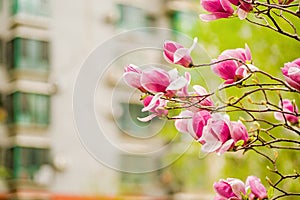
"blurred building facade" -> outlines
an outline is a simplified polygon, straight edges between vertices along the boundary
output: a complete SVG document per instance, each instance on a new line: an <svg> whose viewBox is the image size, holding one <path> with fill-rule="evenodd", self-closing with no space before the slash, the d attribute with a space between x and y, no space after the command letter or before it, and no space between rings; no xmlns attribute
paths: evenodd
<svg viewBox="0 0 300 200"><path fill-rule="evenodd" d="M82 64L92 50L118 32L139 27L153 27L178 28L179 24L177 18L183 18L188 21L192 19L189 15L177 10L190 9L191 5L185 1L172 1L154 0L149 2L133 0L114 1L94 0L0 0L0 84L1 100L0 104L5 110L7 114L6 122L1 124L0 136L1 154L1 164L5 166L9 174L1 183L1 191L4 199L76 199L104 195L109 199L120 193L124 194L154 196L153 199L163 199L168 193L168 188L163 186L160 182L161 175L157 172L145 174L141 176L118 172L98 163L83 147L77 133L73 118L72 101L72 93L77 74ZM105 103L100 103L96 106L100 114L99 118L106 125L105 129L113 135L126 148L137 151L148 147L123 135L120 129L135 133L141 130L134 130L134 126L127 118L140 110L141 106L135 102L119 101L121 111L118 128L111 112L111 99L105 99L107 90L107 97L116 83L116 78L122 71L120 69L107 74L106 82L101 85L101 94ZM108 154L112 154L124 167L138 163L140 168L156 163L158 158L145 158L141 159L133 154L116 155L108 149L104 149ZM126 90L117 88L117 92L125 101L129 98ZM160 141L155 140L147 146L157 145ZM190 27L180 27L186 30Z"/></svg>

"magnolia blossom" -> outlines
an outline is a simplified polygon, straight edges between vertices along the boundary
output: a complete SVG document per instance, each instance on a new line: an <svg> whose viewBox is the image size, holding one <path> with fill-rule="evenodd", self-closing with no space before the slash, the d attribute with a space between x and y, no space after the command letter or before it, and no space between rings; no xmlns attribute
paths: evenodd
<svg viewBox="0 0 300 200"><path fill-rule="evenodd" d="M123 75L123 80L124 80L126 84L130 86L138 89L143 92L146 92L146 90L142 87L140 79L141 79L142 70L138 67L132 64L131 64L127 66L126 66L124 70L125 71Z"/></svg>
<svg viewBox="0 0 300 200"><path fill-rule="evenodd" d="M238 16L241 20L246 18L248 13L251 11L252 11L253 7L251 4L251 2L250 0L248 4L245 0L229 0L233 5L238 6L237 13Z"/></svg>
<svg viewBox="0 0 300 200"><path fill-rule="evenodd" d="M151 69L147 69L142 72L140 82L141 80L141 84L147 91L155 93L160 92L164 93L166 97L173 97L176 93L179 90L185 87L188 83L188 82L184 77L180 76L179 75L177 69L175 69L168 71L158 68L149 68Z"/></svg>
<svg viewBox="0 0 300 200"><path fill-rule="evenodd" d="M158 116L159 117L165 116L168 114L168 110L165 110L164 107L166 105L166 101L160 98L163 96L163 93L158 93L154 96L147 96L143 101L144 107L142 110L142 112L150 111L152 114L144 118L138 118L140 121L145 122L152 120L153 118Z"/></svg>
<svg viewBox="0 0 300 200"><path fill-rule="evenodd" d="M246 190L250 189L251 193L250 192L249 199L252 200L256 199L260 200L267 199L267 193L266 189L262 184L260 179L254 176L249 176L246 181Z"/></svg>
<svg viewBox="0 0 300 200"><path fill-rule="evenodd" d="M300 91L300 58L297 59L291 62L286 63L284 66L284 68L281 68L282 72L287 83L292 87L299 91Z"/></svg>
<svg viewBox="0 0 300 200"><path fill-rule="evenodd" d="M216 152L219 154L221 154L230 149L234 143L234 139L231 139L230 132L231 132L230 127L230 123L229 119L218 113L219 114L213 114L211 118L208 120L207 125L203 128L203 132L201 137L198 141L203 144L202 145L202 151L207 152Z"/></svg>
<svg viewBox="0 0 300 200"><path fill-rule="evenodd" d="M189 134L196 140L198 140L202 135L203 129L207 124L208 119L212 116L211 115L208 111L204 110L196 112L195 113L189 110L184 110L186 111L182 111L175 122L175 125L176 129L183 133L185 133Z"/></svg>
<svg viewBox="0 0 300 200"><path fill-rule="evenodd" d="M294 114L298 114L298 110L297 106L293 104L290 100L286 99L283 99L282 102L279 103L279 107L281 107L284 112L292 113L290 114L283 114L280 112L276 112L275 111L274 116L277 120L284 121L284 116L286 120L293 124L297 124L299 120L299 118Z"/></svg>
<svg viewBox="0 0 300 200"><path fill-rule="evenodd" d="M267 193L265 188L262 184L259 178L258 178L254 176L248 176L245 185L241 180L233 178L228 178L225 180L222 179L218 182L214 183L214 190L216 191L217 195L218 196L215 196L214 200L242 200L244 196L245 197L250 200L256 200L254 199L261 200L266 199L268 198Z"/></svg>
<svg viewBox="0 0 300 200"><path fill-rule="evenodd" d="M173 64L178 64L183 66L187 68L191 67L194 65L192 63L191 52L195 47L197 43L197 38L194 38L194 40L193 44L189 49L176 42L172 41L166 41L164 44L164 50L163 54L166 61Z"/></svg>
<svg viewBox="0 0 300 200"><path fill-rule="evenodd" d="M218 155L220 155L227 151L232 149L235 143L242 140L246 143L249 137L246 128L240 121L236 122L231 122L228 117L218 113L212 115L210 119L208 120L207 125L203 128L203 132L201 137L198 141L203 144L202 147L202 151L207 152L217 152Z"/></svg>
<svg viewBox="0 0 300 200"><path fill-rule="evenodd" d="M125 72L123 76L125 83L132 87L136 88L143 92L162 93L168 97L173 97L179 90L183 90L190 82L184 77L179 75L177 69L175 69L168 71L158 68L153 67L145 70L142 70L138 67L132 64L130 64L125 68Z"/></svg>
<svg viewBox="0 0 300 200"><path fill-rule="evenodd" d="M245 126L241 121L236 121L238 122L231 122L231 129L232 127L231 133L231 137L234 141L235 143L241 140L244 140L242 141L247 142L249 138L248 132Z"/></svg>
<svg viewBox="0 0 300 200"><path fill-rule="evenodd" d="M216 200L242 200L242 194L245 195L246 193L245 185L244 184L241 180L233 178L229 178L225 180L221 180L218 182L214 183L214 188L217 194L217 196L213 199Z"/></svg>
<svg viewBox="0 0 300 200"><path fill-rule="evenodd" d="M257 69L252 65L248 64L252 62L252 57L251 52L248 46L249 45L245 45L245 49L240 48L228 50L223 51L219 57L217 57L219 58L211 61L214 62L219 62L216 64L212 65L212 71L217 75L223 79L225 80L225 84L230 84L240 80L244 78L248 75L248 69L249 67L252 71L253 70ZM247 66L243 65L243 63L247 64ZM230 60L231 58L234 60ZM226 61L221 61L224 60Z"/></svg>
<svg viewBox="0 0 300 200"><path fill-rule="evenodd" d="M216 20L222 18L227 18L233 15L234 11L234 10L228 0L201 0L201 4L204 9L209 12L211 13L209 14L200 14L200 19L204 21L209 21Z"/></svg>

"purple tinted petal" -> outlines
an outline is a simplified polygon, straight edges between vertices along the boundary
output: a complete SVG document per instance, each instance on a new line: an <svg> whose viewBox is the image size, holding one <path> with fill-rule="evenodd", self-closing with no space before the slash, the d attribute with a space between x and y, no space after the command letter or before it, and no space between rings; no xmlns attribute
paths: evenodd
<svg viewBox="0 0 300 200"><path fill-rule="evenodd" d="M220 4L221 4L225 12L231 13L231 15L234 11L230 3L230 1L226 0L220 0Z"/></svg>
<svg viewBox="0 0 300 200"><path fill-rule="evenodd" d="M137 119L142 122L147 122L153 119L153 118L157 116L156 114L152 114L148 116L147 117L141 118L138 117Z"/></svg>
<svg viewBox="0 0 300 200"><path fill-rule="evenodd" d="M171 90L171 91L173 90L177 90L181 89L187 85L187 81L184 77L180 77L178 78L170 83L170 84L166 89L166 91Z"/></svg>
<svg viewBox="0 0 300 200"><path fill-rule="evenodd" d="M157 69L144 70L141 76L141 83L143 87L147 90L151 92L165 92L166 88L168 87L170 83L169 76L167 72L156 68Z"/></svg>
<svg viewBox="0 0 300 200"><path fill-rule="evenodd" d="M294 81L300 84L300 68L296 67L291 67L288 69L288 73L287 76Z"/></svg>
<svg viewBox="0 0 300 200"><path fill-rule="evenodd" d="M238 67L237 62L232 60L227 60L229 61L224 61L219 63L212 66L212 70L214 73L220 77L225 80L232 79L234 80L235 76L235 73ZM231 57L220 55L222 56L219 56L218 60L222 60L230 58Z"/></svg>
<svg viewBox="0 0 300 200"><path fill-rule="evenodd" d="M222 6L219 0L201 0L201 4L204 9L209 12L213 12L224 11Z"/></svg>
<svg viewBox="0 0 300 200"><path fill-rule="evenodd" d="M200 111L194 114L193 119L193 129L196 134L198 140L202 135L203 129L207 124L208 119L211 117L210 113L208 111L204 110L202 111Z"/></svg>
<svg viewBox="0 0 300 200"><path fill-rule="evenodd" d="M220 180L219 182L215 183L214 184L214 188L217 193L218 194L223 197L227 198L236 197L232 190L232 189L229 183L224 180Z"/></svg>
<svg viewBox="0 0 300 200"><path fill-rule="evenodd" d="M300 83L294 81L294 80L287 76L285 76L285 79L288 84L289 85L295 89L299 91L300 91Z"/></svg>
<svg viewBox="0 0 300 200"><path fill-rule="evenodd" d="M233 179L227 180L231 187L233 192L238 198L242 199L242 195L240 194L246 194L245 184L241 181L242 180L231 178Z"/></svg>
<svg viewBox="0 0 300 200"><path fill-rule="evenodd" d="M217 137L216 137L210 132L208 127L206 125L203 130L203 133L199 141L203 141L201 142L205 144L202 145L202 151L207 152L213 152L220 148L222 144L223 143L219 141Z"/></svg>
<svg viewBox="0 0 300 200"><path fill-rule="evenodd" d="M137 89L141 87L140 78L141 80L141 75L137 73L133 72L125 72L123 75L123 79L127 85L131 86L132 87L137 88Z"/></svg>
<svg viewBox="0 0 300 200"><path fill-rule="evenodd" d="M231 13L215 12L211 14L200 14L199 16L201 20L207 22L223 18L227 18L233 15Z"/></svg>
<svg viewBox="0 0 300 200"><path fill-rule="evenodd" d="M221 155L230 149L231 149L232 145L233 147L234 141L233 139L230 139L228 140L223 144L222 145L216 152L217 152L217 155Z"/></svg>
<svg viewBox="0 0 300 200"><path fill-rule="evenodd" d="M246 181L246 187L250 187L251 192L254 196L255 197L261 199L267 198L267 194L266 189L261 183L260 179L254 176L249 176Z"/></svg>
<svg viewBox="0 0 300 200"><path fill-rule="evenodd" d="M246 43L245 45L245 49L246 61L252 61L252 56L251 51L248 45Z"/></svg>

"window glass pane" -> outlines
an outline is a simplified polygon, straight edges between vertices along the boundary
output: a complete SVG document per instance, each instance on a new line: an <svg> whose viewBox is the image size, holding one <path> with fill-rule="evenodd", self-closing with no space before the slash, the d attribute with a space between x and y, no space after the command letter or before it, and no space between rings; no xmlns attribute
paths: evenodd
<svg viewBox="0 0 300 200"><path fill-rule="evenodd" d="M24 13L32 15L47 16L49 16L49 0L11 0L11 13L14 15L20 13Z"/></svg>
<svg viewBox="0 0 300 200"><path fill-rule="evenodd" d="M6 64L7 62L6 66L8 71L12 69L13 69L14 63L14 58L13 60L14 56L13 56L14 54L13 41L11 41L7 43L6 48Z"/></svg>
<svg viewBox="0 0 300 200"><path fill-rule="evenodd" d="M13 121L14 123L25 124L32 124L47 125L49 122L49 113L50 103L49 96L45 95L35 94L23 93L17 92L13 94Z"/></svg>
<svg viewBox="0 0 300 200"><path fill-rule="evenodd" d="M121 28L133 28L149 26L150 24L149 19L147 16L147 15L146 11L140 8L129 5L123 4L117 4L118 9L120 14L120 17L117 25Z"/></svg>
<svg viewBox="0 0 300 200"><path fill-rule="evenodd" d="M12 173L12 178L24 179L28 179L33 180L35 173L37 173L41 166L48 163L48 160L45 160L44 157L48 158L49 156L49 149L45 149L28 147L20 147L16 146L7 150L6 159L6 167L9 168Z"/></svg>
<svg viewBox="0 0 300 200"><path fill-rule="evenodd" d="M43 72L47 72L49 69L49 57L48 55L49 51L49 47L48 42L29 39L21 38L17 38L13 39L12 44L8 43L8 50L7 50L9 58L9 66L14 68L15 69L31 70Z"/></svg>
<svg viewBox="0 0 300 200"><path fill-rule="evenodd" d="M49 122L49 109L50 111L49 105L50 105L49 101L49 97L48 97L44 95L35 95L35 104L36 108L35 121L37 124L48 124Z"/></svg>

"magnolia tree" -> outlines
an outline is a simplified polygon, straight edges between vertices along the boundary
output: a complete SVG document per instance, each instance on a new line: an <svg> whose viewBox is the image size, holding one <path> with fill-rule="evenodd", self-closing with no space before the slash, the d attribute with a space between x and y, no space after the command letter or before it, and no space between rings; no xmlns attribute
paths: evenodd
<svg viewBox="0 0 300 200"><path fill-rule="evenodd" d="M300 175L295 162L294 171L290 172L278 168L278 156L289 151L298 152L300 148L299 114L296 101L290 97L299 97L300 85L300 57L281 66L282 77L276 77L254 65L250 48L246 45L242 48L232 49L223 51L218 57L205 64L194 64L191 52L197 43L197 38L189 49L174 41L165 41L163 55L169 63L182 66L186 68L193 68L210 67L214 74L225 81L213 91L207 91L202 85L191 85L191 76L189 72L180 75L175 68L169 71L154 67L143 69L132 64L125 67L124 80L128 85L142 91L141 100L144 106L143 112L149 111L150 115L139 120L145 122L151 120L156 117L174 120L176 129L184 134L188 134L201 144L201 150L206 153L215 153L221 156L226 152L251 151L270 162L268 169L276 178L266 178L269 184L268 191L259 178L250 174L245 181L234 178L221 179L213 185L216 193L215 199L222 200L230 199L234 200L251 199L277 199L285 197L300 197L300 191L290 191L282 184L287 181L298 183ZM237 16L252 23L269 28L294 39L300 40L295 26L290 17L298 19L300 15L296 9L299 4L293 4L293 0L273 2L265 2L241 0L201 0L201 6L210 13L200 15L201 20L208 21ZM292 32L285 31L276 20L280 20L286 22ZM227 97L219 94L232 90L236 91L236 95ZM238 121L230 120L230 115L237 115L241 116ZM174 115L174 110L180 111L179 115Z"/></svg>

